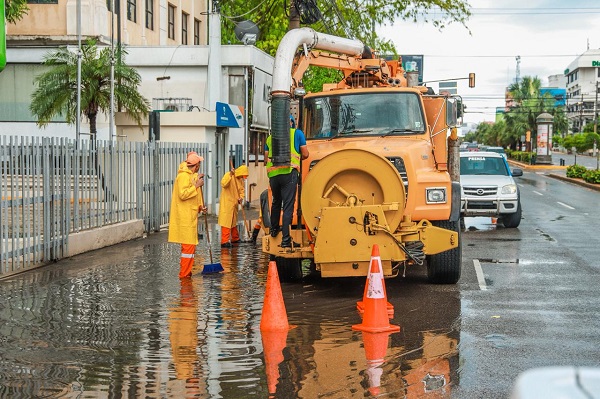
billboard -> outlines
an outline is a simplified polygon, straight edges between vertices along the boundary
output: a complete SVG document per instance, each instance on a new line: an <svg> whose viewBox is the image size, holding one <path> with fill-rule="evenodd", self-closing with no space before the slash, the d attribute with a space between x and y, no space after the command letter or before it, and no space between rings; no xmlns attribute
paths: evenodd
<svg viewBox="0 0 600 399"><path fill-rule="evenodd" d="M418 71L418 82L421 83L423 82L424 60L424 55L398 55L402 60L402 65L405 71L410 72L414 71ZM392 55L384 55L383 58L388 61L395 60L398 58Z"/></svg>

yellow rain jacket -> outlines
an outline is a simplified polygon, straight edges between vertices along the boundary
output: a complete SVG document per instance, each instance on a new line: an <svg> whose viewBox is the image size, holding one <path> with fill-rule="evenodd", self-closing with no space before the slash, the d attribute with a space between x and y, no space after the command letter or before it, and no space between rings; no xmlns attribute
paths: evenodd
<svg viewBox="0 0 600 399"><path fill-rule="evenodd" d="M178 173L174 183L171 201L169 225L168 241L174 243L198 245L198 234L197 229L199 208L204 205L202 197L202 188L196 188L194 185L198 177L197 173L192 173L184 160L179 166Z"/></svg>
<svg viewBox="0 0 600 399"><path fill-rule="evenodd" d="M220 226L229 228L236 227L238 215L238 198L244 199L245 195L244 186L244 181L243 176L248 176L248 169L246 165L242 165L235 170L235 185L230 172L225 173L221 181L222 192L221 193L218 223Z"/></svg>

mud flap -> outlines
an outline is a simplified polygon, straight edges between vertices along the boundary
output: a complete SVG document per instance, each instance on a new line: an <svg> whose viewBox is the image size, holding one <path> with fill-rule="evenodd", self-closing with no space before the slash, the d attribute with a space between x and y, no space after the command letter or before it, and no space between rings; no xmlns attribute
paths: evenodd
<svg viewBox="0 0 600 399"><path fill-rule="evenodd" d="M452 181L451 206L451 212L450 216L449 221L454 222L460 220L461 197L461 187L460 182L456 182Z"/></svg>

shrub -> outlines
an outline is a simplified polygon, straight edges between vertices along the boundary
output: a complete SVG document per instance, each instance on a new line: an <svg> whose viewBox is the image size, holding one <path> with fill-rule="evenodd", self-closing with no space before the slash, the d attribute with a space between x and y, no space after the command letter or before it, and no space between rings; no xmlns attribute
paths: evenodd
<svg viewBox="0 0 600 399"><path fill-rule="evenodd" d="M572 178L582 178L583 174L587 172L587 168L581 165L571 165L567 167L566 172L567 177Z"/></svg>
<svg viewBox="0 0 600 399"><path fill-rule="evenodd" d="M511 152L507 152L507 157L516 161L525 163L529 163L532 157L536 153L532 152L514 151L509 151Z"/></svg>
<svg viewBox="0 0 600 399"><path fill-rule="evenodd" d="M583 180L589 183L600 184L600 170L587 170L587 171L583 173Z"/></svg>

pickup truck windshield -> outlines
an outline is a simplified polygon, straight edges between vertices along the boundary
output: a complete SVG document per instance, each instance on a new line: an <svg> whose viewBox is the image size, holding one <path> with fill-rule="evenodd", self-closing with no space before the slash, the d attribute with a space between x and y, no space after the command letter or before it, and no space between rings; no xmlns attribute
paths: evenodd
<svg viewBox="0 0 600 399"><path fill-rule="evenodd" d="M508 176L510 175L504 159L499 157L489 157L477 155L477 152L473 152L474 156L462 156L460 159L460 175L495 175Z"/></svg>
<svg viewBox="0 0 600 399"><path fill-rule="evenodd" d="M304 100L304 108L305 134L307 139L331 138L353 136L388 136L424 134L426 126L419 98L415 93L394 92L392 93L370 93L337 95L308 98Z"/></svg>

